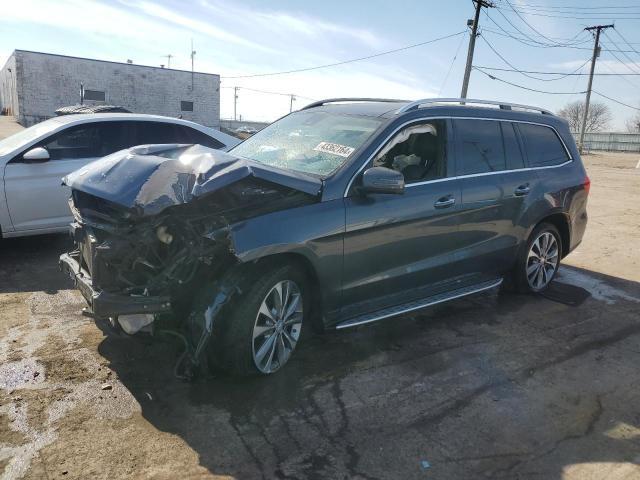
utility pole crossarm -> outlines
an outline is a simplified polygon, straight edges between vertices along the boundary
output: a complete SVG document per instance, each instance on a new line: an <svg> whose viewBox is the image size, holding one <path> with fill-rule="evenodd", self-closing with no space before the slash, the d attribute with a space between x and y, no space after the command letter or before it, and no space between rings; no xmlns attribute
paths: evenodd
<svg viewBox="0 0 640 480"><path fill-rule="evenodd" d="M588 85L585 102L584 114L580 131L579 148L581 154L583 150L585 133L589 110L592 87L596 61L599 54L599 40L601 31L610 28L615 28L613 24L607 25L598 25L584 28L587 31L595 31L595 39L591 63Z"/></svg>
<svg viewBox="0 0 640 480"><path fill-rule="evenodd" d="M460 98L466 98L467 94L471 71L473 62L473 58L475 46L475 41L478 34L477 32L480 14L482 7L490 8L494 7L493 3L486 0L472 0L476 7L475 12L475 16L472 25L472 32L470 36L468 52L462 88Z"/></svg>

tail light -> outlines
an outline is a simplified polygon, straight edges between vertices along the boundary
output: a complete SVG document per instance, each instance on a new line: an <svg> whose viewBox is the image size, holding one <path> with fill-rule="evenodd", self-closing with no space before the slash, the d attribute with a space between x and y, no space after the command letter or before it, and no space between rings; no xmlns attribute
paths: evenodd
<svg viewBox="0 0 640 480"><path fill-rule="evenodd" d="M583 186L584 189L586 194L589 194L591 183L590 178L587 176L586 176L584 181Z"/></svg>

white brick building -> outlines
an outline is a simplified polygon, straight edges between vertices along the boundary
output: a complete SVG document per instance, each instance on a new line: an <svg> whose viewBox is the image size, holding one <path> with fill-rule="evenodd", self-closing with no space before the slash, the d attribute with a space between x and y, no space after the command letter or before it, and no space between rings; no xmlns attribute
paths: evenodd
<svg viewBox="0 0 640 480"><path fill-rule="evenodd" d="M200 73L157 67L152 67L20 50L15 50L0 72L0 110L15 116L22 125L28 126L53 116L56 109L80 103L81 83L84 88L84 104L106 104L122 106L133 112L179 117L219 129L220 109L220 75Z"/></svg>

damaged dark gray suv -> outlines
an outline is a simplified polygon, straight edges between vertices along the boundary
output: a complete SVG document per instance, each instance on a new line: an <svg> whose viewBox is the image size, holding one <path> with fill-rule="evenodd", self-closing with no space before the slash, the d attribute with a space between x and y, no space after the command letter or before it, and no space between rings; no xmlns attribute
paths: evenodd
<svg viewBox="0 0 640 480"><path fill-rule="evenodd" d="M96 318L109 320L131 334L141 328L163 329L166 321L186 343L188 361L193 367L204 362L240 374L276 372L289 360L303 331L361 325L499 286L503 281L520 291L539 292L547 287L558 270L560 260L580 243L587 223L586 205L590 183L566 122L547 111L533 107L476 100L430 99L413 102L376 99L335 99L314 103L277 121L226 153L195 145L156 145L137 147L112 154L63 179L72 189L71 207L76 220L71 229L77 250L61 256L61 266L68 272L89 304L88 311Z"/></svg>

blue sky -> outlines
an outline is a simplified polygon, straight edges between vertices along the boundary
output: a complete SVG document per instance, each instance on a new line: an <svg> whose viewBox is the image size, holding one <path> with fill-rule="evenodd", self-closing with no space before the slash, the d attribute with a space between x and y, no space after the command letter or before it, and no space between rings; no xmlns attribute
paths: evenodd
<svg viewBox="0 0 640 480"><path fill-rule="evenodd" d="M172 54L171 68L190 69L190 41L194 41L196 70L228 77L304 68L373 54L468 30L465 21L474 14L471 0L430 1L384 0L306 2L289 0L257 1L200 0L190 1L113 0L109 1L73 0L22 0L6 2L0 20L0 58L5 59L15 48L118 61L133 60L136 64L159 65L168 61L163 55ZM523 17L519 19L506 0L496 0L497 7L481 17L482 36L478 39L474 65L511 69L490 49L489 44L513 66L524 70L570 72L584 64L591 57L592 37L581 30L587 25L615 22L617 31L632 45L628 45L611 29L603 39L604 48L629 52L612 54L603 50L596 72L605 73L640 73L640 39L640 3L628 0L581 0L509 0ZM223 78L221 93L223 118L233 114L233 86L239 86L238 112L246 119L272 120L289 111L289 97L254 92L249 89L298 94L297 108L314 99L338 96L369 96L409 98L459 96L469 35L462 34L441 41L368 60L303 73L242 79ZM556 110L569 101L583 99L585 95L549 95L516 88L473 71L468 96L533 104ZM594 89L620 101L640 108L640 76L610 76L595 77ZM586 90L587 77L572 76L555 81L541 81L513 72L492 72L498 78L534 89L557 92L578 92ZM613 128L621 129L635 111L594 95L594 100L606 102L614 112ZM514 33L528 43L533 39L538 47L531 47L505 35L504 30ZM541 46L552 42L569 44L575 48ZM578 6L584 18L572 18ZM588 73L588 63L579 71Z"/></svg>

